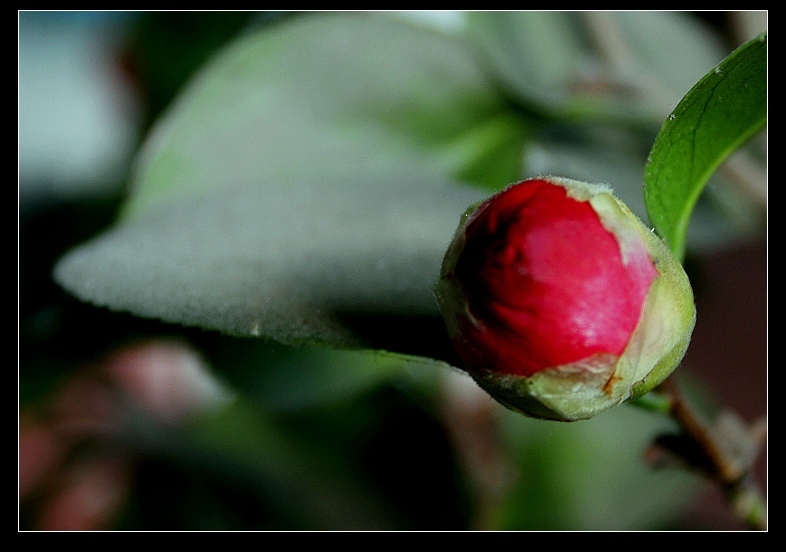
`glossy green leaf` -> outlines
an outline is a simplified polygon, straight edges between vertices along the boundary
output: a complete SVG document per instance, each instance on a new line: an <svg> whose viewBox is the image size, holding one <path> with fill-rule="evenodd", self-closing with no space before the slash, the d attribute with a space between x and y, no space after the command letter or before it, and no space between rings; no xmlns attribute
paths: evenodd
<svg viewBox="0 0 786 552"><path fill-rule="evenodd" d="M680 259L684 256L690 218L697 200L711 176L724 160L765 125L767 112L767 61L766 34L762 34L740 47L700 80L680 102L661 128L652 149L645 171L645 202L651 223Z"/></svg>

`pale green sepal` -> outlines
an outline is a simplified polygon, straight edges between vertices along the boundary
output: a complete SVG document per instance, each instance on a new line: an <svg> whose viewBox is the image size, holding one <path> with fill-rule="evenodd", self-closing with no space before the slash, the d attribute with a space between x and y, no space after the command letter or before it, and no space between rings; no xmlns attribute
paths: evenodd
<svg viewBox="0 0 786 552"><path fill-rule="evenodd" d="M635 256L640 254L640 244L642 239L659 276L651 283L639 322L617 365L616 378L630 389L630 398L637 398L657 386L676 369L686 352L696 320L696 312L691 285L682 266L663 241L643 224L628 207L612 194L598 194L590 200L605 226L617 236L625 263L635 263Z"/></svg>
<svg viewBox="0 0 786 552"><path fill-rule="evenodd" d="M645 238L653 260L660 275L653 283L649 291L642 317L623 356L633 356L639 353L639 373L644 375L632 386L631 398L638 398L653 389L667 378L677 367L686 353L696 321L696 311L692 289L688 278L682 266L663 241L652 232L647 232Z"/></svg>
<svg viewBox="0 0 786 552"><path fill-rule="evenodd" d="M485 370L471 374L477 383L505 406L531 417L560 421L577 421L591 418L628 398L627 387L619 385L612 385L615 381L614 369L617 359L614 355L604 354L594 356L583 361L553 368L539 372L529 377L500 374Z"/></svg>

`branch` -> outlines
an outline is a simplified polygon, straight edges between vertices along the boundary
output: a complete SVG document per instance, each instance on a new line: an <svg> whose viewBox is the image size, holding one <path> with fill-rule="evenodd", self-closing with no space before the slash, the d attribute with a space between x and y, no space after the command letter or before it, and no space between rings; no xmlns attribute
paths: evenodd
<svg viewBox="0 0 786 552"><path fill-rule="evenodd" d="M724 411L712 424L708 424L691 406L682 393L673 377L669 377L656 391L663 397L660 402L650 402L648 406L657 405L657 409L667 414L678 423L682 433L674 435L664 435L657 438L655 444L665 449L689 466L699 470L720 486L736 515L751 528L757 530L767 530L766 502L753 478L753 465L766 438L766 422L762 420L748 428L734 412Z"/></svg>

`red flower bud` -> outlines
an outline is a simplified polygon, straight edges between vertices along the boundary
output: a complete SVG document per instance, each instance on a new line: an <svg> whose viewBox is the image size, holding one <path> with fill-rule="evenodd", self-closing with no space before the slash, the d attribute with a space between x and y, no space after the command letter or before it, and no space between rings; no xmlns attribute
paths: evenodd
<svg viewBox="0 0 786 552"><path fill-rule="evenodd" d="M534 178L509 186L466 213L445 256L436 292L451 339L471 376L503 404L531 416L569 421L588 418L629 398L646 393L671 373L685 353L695 319L692 293L686 275L666 246L605 187L555 177Z"/></svg>

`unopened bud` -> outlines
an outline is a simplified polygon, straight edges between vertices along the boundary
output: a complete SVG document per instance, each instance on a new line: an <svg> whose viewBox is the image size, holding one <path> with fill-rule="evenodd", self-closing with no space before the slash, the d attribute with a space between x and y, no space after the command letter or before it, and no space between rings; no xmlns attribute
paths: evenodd
<svg viewBox="0 0 786 552"><path fill-rule="evenodd" d="M452 342L472 378L501 403L531 417L568 421L587 419L626 400L641 396L659 384L674 370L684 356L696 320L691 287L683 268L662 240L649 230L607 187L556 177L540 177L513 184L465 213L444 258L440 279L435 290Z"/></svg>

